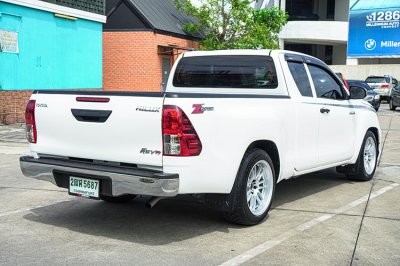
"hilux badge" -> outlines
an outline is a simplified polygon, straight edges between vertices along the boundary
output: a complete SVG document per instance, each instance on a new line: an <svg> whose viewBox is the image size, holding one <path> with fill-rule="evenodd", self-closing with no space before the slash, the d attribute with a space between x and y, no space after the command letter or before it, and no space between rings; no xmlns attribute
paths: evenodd
<svg viewBox="0 0 400 266"><path fill-rule="evenodd" d="M160 107L148 106L137 106L136 109L136 111L151 112L160 112Z"/></svg>

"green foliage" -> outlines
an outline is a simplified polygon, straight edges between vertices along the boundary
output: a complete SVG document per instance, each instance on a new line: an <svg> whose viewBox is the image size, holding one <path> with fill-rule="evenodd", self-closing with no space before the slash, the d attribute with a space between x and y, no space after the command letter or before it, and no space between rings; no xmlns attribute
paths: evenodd
<svg viewBox="0 0 400 266"><path fill-rule="evenodd" d="M254 0L200 0L200 6L195 6L188 0L174 0L177 7L186 14L195 18L198 23L189 23L184 25L184 30L189 33L194 34L201 34L205 37L201 43L201 49L206 50L229 49L274 49L278 48L278 35L282 28L287 22L287 14L278 8L274 7L270 9L254 10L251 6Z"/></svg>

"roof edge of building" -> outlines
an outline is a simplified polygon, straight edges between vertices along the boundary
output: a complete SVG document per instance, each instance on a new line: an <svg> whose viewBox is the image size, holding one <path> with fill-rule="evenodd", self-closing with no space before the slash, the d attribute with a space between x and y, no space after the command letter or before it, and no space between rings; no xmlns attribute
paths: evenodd
<svg viewBox="0 0 400 266"><path fill-rule="evenodd" d="M106 22L106 16L89 12L76 9L62 6L41 1L37 0L2 0L2 2L8 3L31 8L54 13L59 13L65 15L83 19L104 23Z"/></svg>

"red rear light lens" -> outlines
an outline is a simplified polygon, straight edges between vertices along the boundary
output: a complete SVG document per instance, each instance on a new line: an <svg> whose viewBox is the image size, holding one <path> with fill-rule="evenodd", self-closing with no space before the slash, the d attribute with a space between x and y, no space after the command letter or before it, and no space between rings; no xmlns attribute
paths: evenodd
<svg viewBox="0 0 400 266"><path fill-rule="evenodd" d="M382 83L381 88L389 88L389 85L387 84L383 84Z"/></svg>
<svg viewBox="0 0 400 266"><path fill-rule="evenodd" d="M34 100L30 100L27 105L26 108L25 112L26 128L26 137L29 143L36 143L37 141L37 133L35 119L35 111L36 101Z"/></svg>
<svg viewBox="0 0 400 266"><path fill-rule="evenodd" d="M191 122L187 116L179 107L172 105L164 105L163 110L162 127L163 131L163 135L164 155L169 156L196 156L200 154L202 149L202 145L200 140Z"/></svg>

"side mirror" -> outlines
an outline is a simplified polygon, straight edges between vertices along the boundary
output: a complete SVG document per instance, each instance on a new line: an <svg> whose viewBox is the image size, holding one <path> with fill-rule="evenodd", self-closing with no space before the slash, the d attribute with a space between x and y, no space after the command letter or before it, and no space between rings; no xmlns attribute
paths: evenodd
<svg viewBox="0 0 400 266"><path fill-rule="evenodd" d="M350 94L350 99L364 99L367 95L367 93L365 89L361 87L357 86L350 86L349 90Z"/></svg>

